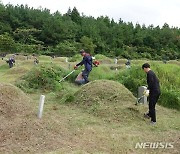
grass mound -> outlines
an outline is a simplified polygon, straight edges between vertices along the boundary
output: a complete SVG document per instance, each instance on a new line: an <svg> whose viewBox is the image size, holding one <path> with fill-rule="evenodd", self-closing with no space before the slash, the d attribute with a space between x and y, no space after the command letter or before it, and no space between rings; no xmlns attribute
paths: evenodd
<svg viewBox="0 0 180 154"><path fill-rule="evenodd" d="M19 115L24 116L28 114L29 112L30 107L27 105L29 101L29 99L21 90L14 86L10 84L6 84L0 83L0 117L3 118L14 118Z"/></svg>
<svg viewBox="0 0 180 154"><path fill-rule="evenodd" d="M66 71L59 67L55 65L41 65L37 67L35 67L30 71L25 74L21 79L17 81L16 85L23 90L23 91L28 92L34 91L34 89L40 89L45 91L54 90L59 90L61 89L61 85L59 82L60 78L61 79L67 74Z"/></svg>
<svg viewBox="0 0 180 154"><path fill-rule="evenodd" d="M29 71L29 69L24 67L20 67L22 66L18 67L14 67L10 69L5 73L7 74L24 74Z"/></svg>
<svg viewBox="0 0 180 154"><path fill-rule="evenodd" d="M35 153L41 151L40 153L44 153L44 151L52 150L56 150L59 145L63 146L61 134L61 131L56 131L62 126L52 123L54 123L52 119L49 120L49 114L47 119L44 114L45 121L36 118L35 113L35 103L33 106L33 102L30 102L29 98L18 88L10 84L6 84L0 83L0 122L1 120L0 129L0 153Z"/></svg>
<svg viewBox="0 0 180 154"><path fill-rule="evenodd" d="M87 111L94 114L95 115L106 119L118 121L122 120L124 119L120 117L128 116L129 118L127 119L132 120L133 117L132 114L137 114L140 112L135 108L133 106L134 102L135 104L135 99L131 92L127 89L121 84L117 82L108 80L98 80L91 82L81 87L81 89L77 91L74 95L68 98L67 98L66 102L71 102L83 108Z"/></svg>

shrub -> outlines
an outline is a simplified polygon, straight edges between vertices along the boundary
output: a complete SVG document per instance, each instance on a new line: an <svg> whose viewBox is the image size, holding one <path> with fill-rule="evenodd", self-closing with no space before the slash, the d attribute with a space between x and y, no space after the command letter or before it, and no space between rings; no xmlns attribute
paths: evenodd
<svg viewBox="0 0 180 154"><path fill-rule="evenodd" d="M45 65L47 66L42 65L38 67L34 67L31 71L27 73L22 77L20 81L17 82L17 86L24 90L28 92L29 92L33 91L30 89L39 89L47 91L52 90L58 90L62 88L62 86L59 82L60 78L61 80L64 75L65 77L66 71L59 67L54 65ZM29 89L31 90L28 90Z"/></svg>
<svg viewBox="0 0 180 154"><path fill-rule="evenodd" d="M80 61L82 60L82 56L79 54L74 55L73 57L69 58L69 62L73 62Z"/></svg>
<svg viewBox="0 0 180 154"><path fill-rule="evenodd" d="M140 66L132 66L131 69L127 69L120 72L119 73L116 77L116 81L117 80L124 85L136 96L137 94L137 90L139 86L146 85L146 79L145 74L142 70Z"/></svg>
<svg viewBox="0 0 180 154"><path fill-rule="evenodd" d="M154 72L155 72L159 79L161 88L161 95L159 101L157 102L163 106L180 110L180 77L179 79L180 74L180 70L179 66L170 64L160 64L156 62L155 62L151 64L151 67ZM137 94L137 90L139 86L146 85L146 74L142 71L141 66L137 65L134 66L130 68L132 69L127 69L123 71L122 71L116 76L115 80L117 80L121 83L123 84L135 95Z"/></svg>

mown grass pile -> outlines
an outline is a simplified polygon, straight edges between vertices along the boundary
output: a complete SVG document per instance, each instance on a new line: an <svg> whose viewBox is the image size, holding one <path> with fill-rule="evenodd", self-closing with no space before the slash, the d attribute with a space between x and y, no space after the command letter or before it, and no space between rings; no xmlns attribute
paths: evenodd
<svg viewBox="0 0 180 154"><path fill-rule="evenodd" d="M115 121L119 121L127 119L125 118L122 117L126 116L129 118L126 118L131 121L133 117L137 117L138 116L133 116L131 115L135 113L140 115L138 110L137 110L131 106L134 106L135 100L135 98L130 91L121 84L117 82L108 80L96 80L94 81L89 83L81 87L75 94L70 96L66 99L66 103L70 104L74 104L88 112L93 114L106 120ZM128 112L131 110L132 108L132 112Z"/></svg>
<svg viewBox="0 0 180 154"><path fill-rule="evenodd" d="M30 99L18 88L11 84L8 84L0 83L0 115L1 123L4 118L15 118L17 115L24 116L29 113L30 106L29 105Z"/></svg>

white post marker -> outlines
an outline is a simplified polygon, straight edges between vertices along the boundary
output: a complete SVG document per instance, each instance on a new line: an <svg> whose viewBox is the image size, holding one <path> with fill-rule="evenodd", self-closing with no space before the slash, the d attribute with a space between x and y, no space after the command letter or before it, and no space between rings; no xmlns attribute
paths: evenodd
<svg viewBox="0 0 180 154"><path fill-rule="evenodd" d="M118 60L116 57L114 60L115 64L117 64Z"/></svg>
<svg viewBox="0 0 180 154"><path fill-rule="evenodd" d="M45 97L45 95L41 95L40 98L39 106L38 113L38 118L40 119L42 116L43 109Z"/></svg>

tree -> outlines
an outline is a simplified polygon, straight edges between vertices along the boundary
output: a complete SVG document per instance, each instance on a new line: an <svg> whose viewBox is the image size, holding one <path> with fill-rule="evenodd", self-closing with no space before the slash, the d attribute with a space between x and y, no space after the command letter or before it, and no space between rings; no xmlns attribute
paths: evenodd
<svg viewBox="0 0 180 154"><path fill-rule="evenodd" d="M72 11L70 16L71 16L72 21L78 24L81 24L81 17L77 9L76 8L75 6Z"/></svg>
<svg viewBox="0 0 180 154"><path fill-rule="evenodd" d="M34 28L28 29L19 29L19 28L14 31L14 36L17 40L18 41L21 43L26 44L43 44L43 43L42 41L38 41L34 36L36 33L40 33L42 31Z"/></svg>
<svg viewBox="0 0 180 154"><path fill-rule="evenodd" d="M57 11L51 14L49 10L41 7L37 9L31 8L27 5L20 5L14 6L10 4L5 6L0 2L0 35L10 40L10 46L8 47L6 43L1 40L2 45L1 50L10 50L14 53L14 50L11 45L15 43L17 51L33 52L46 53L52 52L59 53L59 49L63 55L74 53L74 50L78 50L81 48L93 53L99 53L104 54L107 56L117 56L142 58L161 59L165 54L170 59L174 59L180 57L180 29L177 27L170 27L166 22L162 28L151 25L147 26L138 24L134 25L130 22L125 22L120 18L117 24L112 18L112 20L107 16L99 16L97 19L91 16L81 15L75 7L73 9L69 8L66 14L62 15ZM166 52L162 53L164 49Z"/></svg>
<svg viewBox="0 0 180 154"><path fill-rule="evenodd" d="M75 55L75 54L77 50L76 51L78 44L79 43L68 41L64 41L62 42L61 42L55 47L54 52L56 55L71 56Z"/></svg>
<svg viewBox="0 0 180 154"><path fill-rule="evenodd" d="M0 51L3 52L8 52L12 53L16 52L15 43L14 39L7 33L0 35Z"/></svg>
<svg viewBox="0 0 180 154"><path fill-rule="evenodd" d="M94 45L91 39L85 36L84 36L80 39L81 45L81 46L83 49L91 54L95 53L94 52L94 47L95 49L96 45Z"/></svg>

